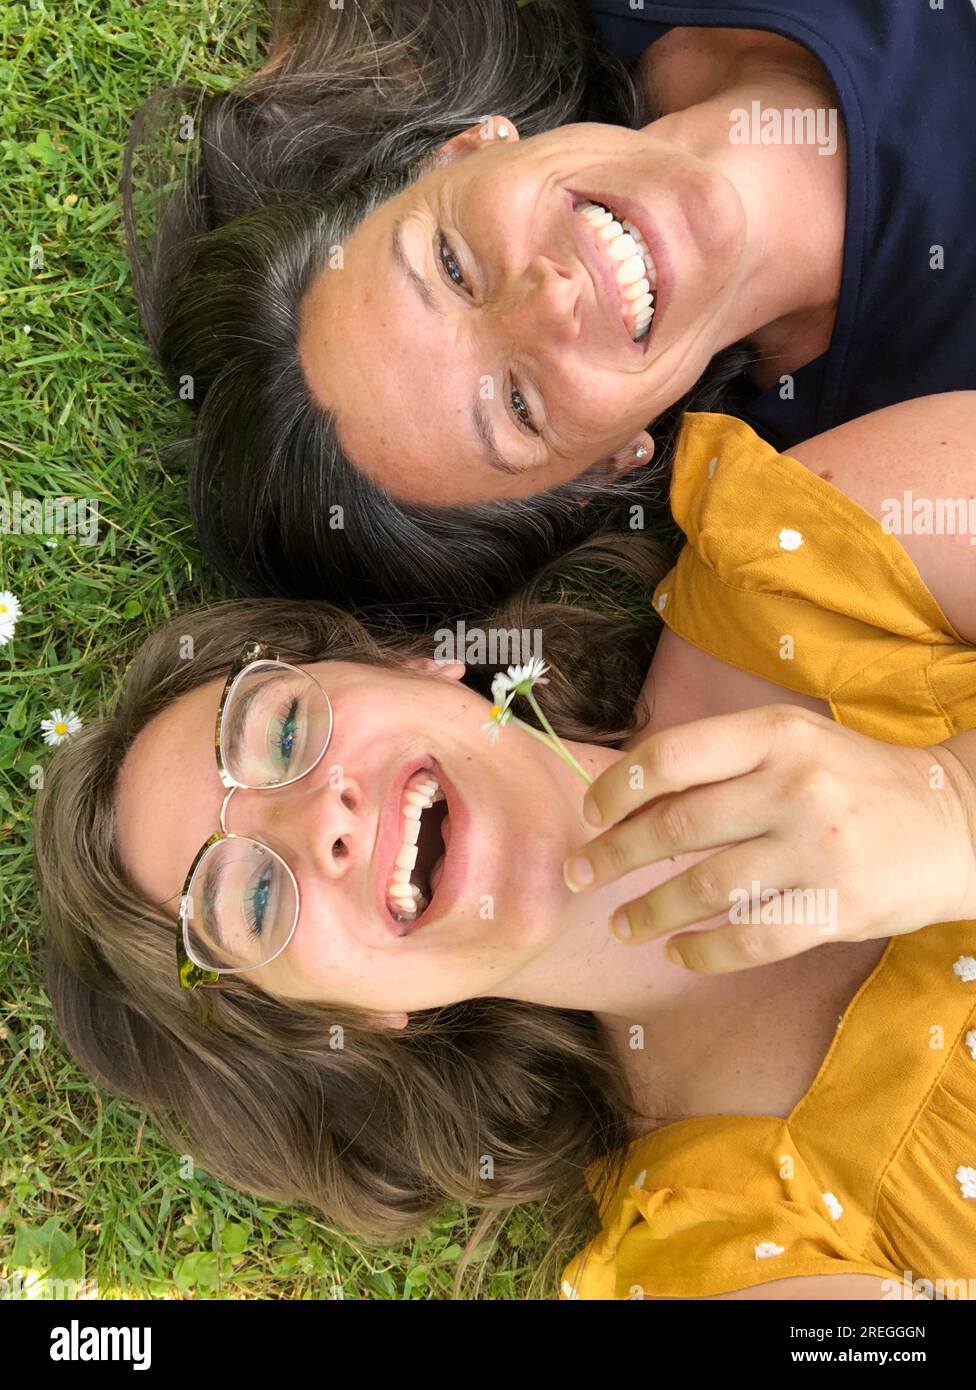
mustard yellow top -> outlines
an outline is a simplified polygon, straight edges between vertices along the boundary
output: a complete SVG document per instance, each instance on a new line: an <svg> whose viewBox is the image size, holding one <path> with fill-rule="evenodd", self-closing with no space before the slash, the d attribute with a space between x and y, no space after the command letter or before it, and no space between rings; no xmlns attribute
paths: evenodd
<svg viewBox="0 0 976 1390"><path fill-rule="evenodd" d="M610 1194L599 1191L600 1164L588 1168L585 1178L599 1205L603 1230L564 1270L562 1298L702 1297L796 1276L861 1273L897 1280L956 1281L946 1296L976 1297L976 921L936 925L893 940L848 1007L812 1085L786 1120L767 1116L709 1116L670 1123L626 1146L620 1182ZM737 667L829 703L834 718L845 726L898 745L930 745L976 726L976 651L953 630L899 541L854 502L788 455L780 455L741 420L713 414L688 414L679 440L670 501L688 543L653 597L665 623L692 644Z"/></svg>

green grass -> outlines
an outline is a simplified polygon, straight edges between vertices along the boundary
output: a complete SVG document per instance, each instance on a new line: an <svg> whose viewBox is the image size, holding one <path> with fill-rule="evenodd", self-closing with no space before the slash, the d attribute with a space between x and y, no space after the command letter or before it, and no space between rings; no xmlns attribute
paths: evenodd
<svg viewBox="0 0 976 1390"><path fill-rule="evenodd" d="M102 1097L63 1053L38 976L40 933L30 862L29 829L37 772L47 761L39 723L57 706L90 722L110 699L141 635L174 613L221 592L193 544L181 475L166 464L166 448L185 428L185 417L155 375L141 333L125 268L117 193L122 149L131 115L153 88L178 79L235 78L255 65L263 7L238 0L8 0L0 11L0 188L0 311L3 317L0 435L0 496L98 498L101 522L97 544L0 534L0 590L12 589L24 608L14 637L0 653L0 1278L24 1269L98 1281L100 1297L446 1298L473 1218L453 1210L422 1239L390 1252L362 1251L325 1223L243 1196L200 1172L190 1179L138 1107ZM485 1260L479 1298L520 1298L546 1245L538 1211L522 1207Z"/></svg>

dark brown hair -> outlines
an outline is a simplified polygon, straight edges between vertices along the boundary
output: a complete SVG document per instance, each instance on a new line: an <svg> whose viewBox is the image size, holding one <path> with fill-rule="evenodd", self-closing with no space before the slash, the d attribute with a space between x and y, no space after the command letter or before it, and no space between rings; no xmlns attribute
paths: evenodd
<svg viewBox="0 0 976 1390"><path fill-rule="evenodd" d="M681 411L714 409L745 359L739 348L718 355L702 382L656 422L654 465L611 477L600 463L572 481L531 497L460 508L401 503L354 465L340 447L333 416L312 398L297 357L298 324L303 295L329 256L374 209L416 180L442 142L494 112L512 118L523 138L578 120L639 127L652 117L626 68L605 50L583 9L569 0L450 0L371 0L334 10L321 3L277 7L270 59L250 80L211 95L184 88L159 94L137 117L128 144L123 188L130 261L143 321L168 380L195 413L194 436L188 451L190 505L197 537L210 562L243 594L324 598L382 619L390 612L418 626L483 612L588 536L637 531L666 506L669 464ZM182 127L193 134L175 154L164 147ZM165 186L160 198L140 195L146 183Z"/></svg>

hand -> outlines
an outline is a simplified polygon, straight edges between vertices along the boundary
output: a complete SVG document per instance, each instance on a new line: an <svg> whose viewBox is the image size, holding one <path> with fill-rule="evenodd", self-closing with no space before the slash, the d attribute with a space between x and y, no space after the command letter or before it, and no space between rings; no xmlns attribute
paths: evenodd
<svg viewBox="0 0 976 1390"><path fill-rule="evenodd" d="M634 945L704 921L724 924L678 935L667 946L668 957L695 970L718 973L776 961L830 941L857 941L906 933L930 923L976 917L976 855L972 821L976 789L964 763L941 748L906 748L877 741L798 706L774 705L682 724L648 737L598 777L584 798L584 814L591 823L610 826L565 864L566 883L576 891L595 890L639 868L688 852L715 850L614 914L612 928ZM590 877L573 875L581 859L589 863Z"/></svg>

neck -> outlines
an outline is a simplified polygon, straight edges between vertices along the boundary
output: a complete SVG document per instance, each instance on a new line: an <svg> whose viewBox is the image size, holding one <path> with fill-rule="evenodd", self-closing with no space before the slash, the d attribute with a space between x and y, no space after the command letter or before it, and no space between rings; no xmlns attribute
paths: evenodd
<svg viewBox="0 0 976 1390"><path fill-rule="evenodd" d="M823 352L829 343L840 289L846 202L846 149L843 128L830 85L803 73L766 68L747 76L740 73L719 91L683 109L666 114L644 129L650 138L682 147L725 175L736 189L745 213L745 244L722 332L720 348L743 341L758 355L752 373L763 388ZM836 147L825 155L818 143L732 143L733 111L746 113L753 131L755 103L763 116L789 109L821 111L821 128L831 107Z"/></svg>
<svg viewBox="0 0 976 1390"><path fill-rule="evenodd" d="M599 889L580 894L564 888L557 915L560 925L541 953L521 965L515 975L491 993L549 1006L590 1011L624 1026L659 1021L700 996L704 978L672 964L664 954L663 940L637 945L622 944L609 930L609 921L615 909L644 894L714 852L709 849L651 864ZM601 833L582 819L582 782L568 766L560 763L556 776L565 795L563 804L580 808L567 840L552 847L550 871L553 881L563 884L562 861ZM616 750L565 741L568 749L593 779L622 755ZM727 991L724 976L707 982L716 999Z"/></svg>

